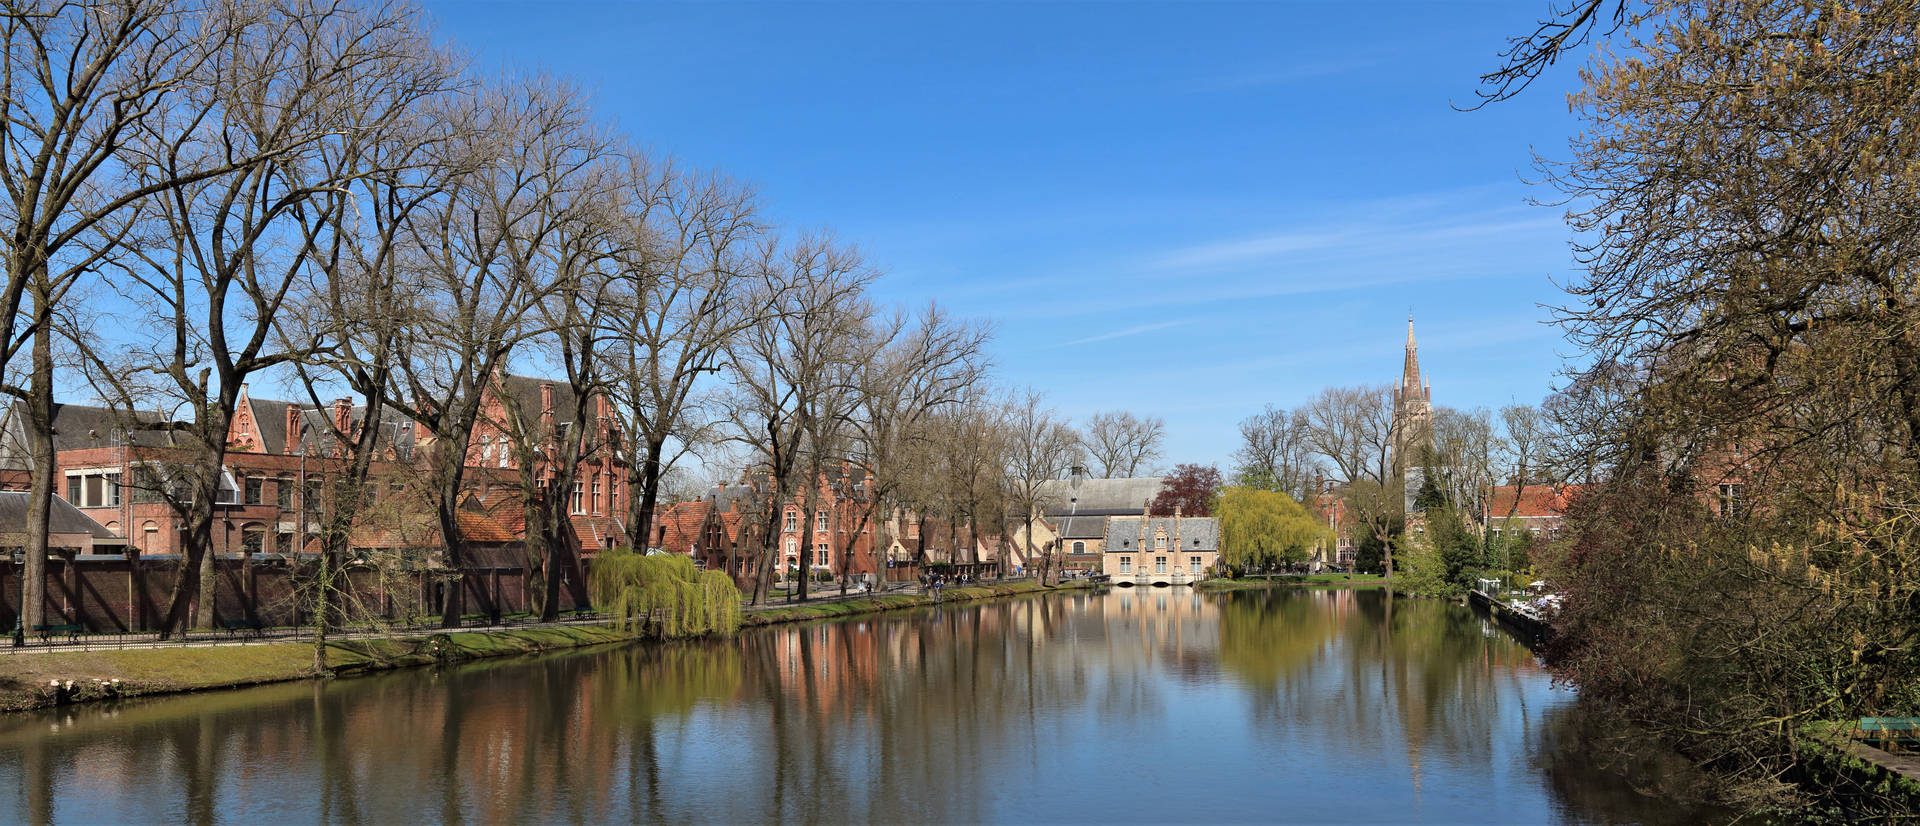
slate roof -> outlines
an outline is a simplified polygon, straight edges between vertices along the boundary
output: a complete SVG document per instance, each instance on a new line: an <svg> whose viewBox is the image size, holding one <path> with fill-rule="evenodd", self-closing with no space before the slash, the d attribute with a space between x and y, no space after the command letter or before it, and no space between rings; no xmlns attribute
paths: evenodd
<svg viewBox="0 0 1920 826"><path fill-rule="evenodd" d="M65 534L89 534L96 540L118 540L118 536L62 498L55 496L52 500L49 528L50 533ZM28 491L0 491L0 534L23 534L27 531Z"/></svg>
<svg viewBox="0 0 1920 826"><path fill-rule="evenodd" d="M107 407L55 403L53 420L55 451L62 451L116 446L116 432L130 422L159 423L165 418L155 411L136 411L127 415ZM27 469L30 465L25 439L26 412L17 402L7 407L0 443L0 467L11 469ZM131 427L119 442L144 447L165 447L172 443L172 434L161 430L149 430Z"/></svg>
<svg viewBox="0 0 1920 826"><path fill-rule="evenodd" d="M1218 551L1217 521L1211 517L1186 517L1179 520L1180 551ZM1104 548L1107 553L1140 553L1141 520L1136 517L1132 519L1118 518L1110 520ZM1171 517L1155 517L1148 520L1147 533L1150 537L1162 529L1166 530L1170 543L1175 531L1175 519Z"/></svg>
<svg viewBox="0 0 1920 826"><path fill-rule="evenodd" d="M415 430L411 419L390 405L383 405L380 420L383 433L381 445L394 447L403 459L411 456L415 443ZM310 454L325 454L333 449L335 441L331 420L332 413L329 407L314 409L309 407L301 410L300 415L305 427L305 440ZM267 401L266 405L276 405L280 416L270 432L261 415L262 422L258 425L264 437L276 432L280 434L277 441L269 442L269 453L282 453L285 442L284 425L285 409L292 403ZM349 413L351 421L357 425L363 422L366 416L365 405L353 406ZM263 400L255 399L256 413L262 409Z"/></svg>
<svg viewBox="0 0 1920 826"><path fill-rule="evenodd" d="M1107 536L1109 516L1096 516L1078 515L1067 517L1059 517L1054 520L1056 533L1063 539L1099 539Z"/></svg>
<svg viewBox="0 0 1920 826"><path fill-rule="evenodd" d="M249 401L253 409L255 429L266 453L279 454L284 452L287 441L285 434L287 410L295 405L291 402L253 398L249 394Z"/></svg>
<svg viewBox="0 0 1920 826"><path fill-rule="evenodd" d="M1138 515L1147 504L1158 495L1163 485L1163 477L1136 477L1112 479L1084 479L1078 491L1074 490L1069 480L1049 480L1041 484L1042 510L1046 515L1055 516L1071 514L1086 515Z"/></svg>

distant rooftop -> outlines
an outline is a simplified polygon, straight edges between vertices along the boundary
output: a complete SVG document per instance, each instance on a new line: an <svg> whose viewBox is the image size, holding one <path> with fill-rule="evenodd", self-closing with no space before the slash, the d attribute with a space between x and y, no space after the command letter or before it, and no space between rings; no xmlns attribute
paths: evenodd
<svg viewBox="0 0 1920 826"><path fill-rule="evenodd" d="M1114 515L1137 515L1162 490L1163 477L1135 477L1106 479L1082 479L1077 491L1070 480L1050 480L1041 484L1042 512L1050 516L1080 515L1089 516Z"/></svg>

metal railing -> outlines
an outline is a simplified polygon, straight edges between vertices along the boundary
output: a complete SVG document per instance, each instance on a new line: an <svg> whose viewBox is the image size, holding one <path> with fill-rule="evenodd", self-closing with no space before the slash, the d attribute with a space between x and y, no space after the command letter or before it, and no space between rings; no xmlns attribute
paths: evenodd
<svg viewBox="0 0 1920 826"><path fill-rule="evenodd" d="M27 634L19 647L0 641L0 649L9 654L57 650L75 650L79 651L182 646L209 646L310 641L314 635L313 626L252 627L233 623L226 628L181 630L168 639L161 639L158 631L92 633L34 632ZM465 616L457 628L442 628L438 618L415 618L354 622L333 626L327 630L328 640L379 639L428 635L450 631L547 627L596 623L603 621L596 611L568 611L554 623L544 623L529 615L493 617L482 615Z"/></svg>

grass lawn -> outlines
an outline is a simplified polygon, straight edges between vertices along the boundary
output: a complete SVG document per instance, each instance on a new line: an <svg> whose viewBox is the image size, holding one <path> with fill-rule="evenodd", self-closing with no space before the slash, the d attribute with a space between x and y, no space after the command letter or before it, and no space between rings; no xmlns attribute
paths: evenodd
<svg viewBox="0 0 1920 826"><path fill-rule="evenodd" d="M64 693L70 701L241 686L301 679L312 676L312 643L0 654L0 710L18 710L54 704L59 696L48 684L60 680ZM328 663L337 673L355 672L532 653L631 640L632 635L603 626L564 626L554 628L462 632L400 639L353 640L329 643ZM64 692L64 683L75 683L72 692Z"/></svg>

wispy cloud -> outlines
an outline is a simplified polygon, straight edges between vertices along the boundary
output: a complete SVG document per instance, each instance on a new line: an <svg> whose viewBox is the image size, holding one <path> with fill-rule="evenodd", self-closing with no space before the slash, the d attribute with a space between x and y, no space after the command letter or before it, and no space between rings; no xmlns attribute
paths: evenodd
<svg viewBox="0 0 1920 826"><path fill-rule="evenodd" d="M1055 345L1057 347L1067 347L1127 337L1165 329L1190 323L1191 319L1182 319L1139 325L1119 330L1076 339Z"/></svg>
<svg viewBox="0 0 1920 826"><path fill-rule="evenodd" d="M1190 245L1167 252L1152 261L1156 268L1171 270L1209 269L1278 263L1304 253L1337 250L1365 254L1403 250L1422 243L1558 228L1563 225L1557 217L1539 215L1517 218L1503 210L1450 221L1395 222L1390 220L1369 220Z"/></svg>

